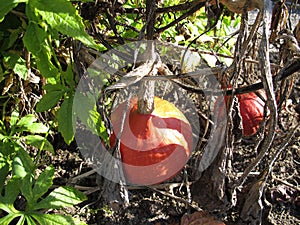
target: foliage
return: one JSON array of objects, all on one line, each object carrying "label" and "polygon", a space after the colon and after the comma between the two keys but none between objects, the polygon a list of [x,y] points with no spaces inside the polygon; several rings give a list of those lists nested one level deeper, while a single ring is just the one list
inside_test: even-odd
[{"label": "foliage", "polygon": [[[2,4],[0,10],[0,21],[2,21],[0,28],[1,35],[0,38],[2,45],[0,49],[6,63],[5,69],[1,75],[1,80],[6,79],[12,71],[21,78],[26,80],[28,75],[28,66],[26,62],[30,62],[31,69],[37,69],[46,80],[47,84],[43,88],[46,92],[42,99],[37,105],[36,112],[42,112],[52,108],[62,99],[67,100],[57,112],[58,128],[62,133],[67,144],[73,140],[72,125],[70,120],[72,111],[68,106],[72,101],[75,88],[75,79],[70,58],[64,59],[68,62],[65,69],[59,60],[55,48],[61,45],[63,41],[66,41],[65,37],[71,37],[81,42],[87,46],[100,50],[102,50],[89,35],[85,31],[84,23],[73,5],[69,2],[64,0],[44,1],[31,0],[31,1],[22,0],[18,1],[6,0]],[[25,48],[30,54],[26,60],[25,56],[19,53]],[[22,43],[19,42],[22,38]]]},{"label": "foliage", "polygon": [[[112,14],[108,9],[104,7],[91,16],[96,20],[83,19],[79,14],[80,6],[95,6],[95,1],[89,0],[74,1],[62,0],[1,0],[0,9],[0,58],[2,62],[0,66],[0,87],[2,94],[0,98],[1,111],[0,130],[0,203],[0,224],[8,224],[14,221],[18,224],[80,224],[81,222],[70,217],[57,214],[42,213],[46,210],[59,209],[77,204],[86,198],[80,193],[69,187],[61,187],[50,191],[53,180],[54,169],[50,166],[38,173],[38,163],[43,149],[54,155],[54,148],[48,140],[49,133],[59,131],[68,145],[74,140],[74,118],[78,118],[95,134],[99,135],[103,140],[108,141],[107,131],[103,120],[96,106],[99,89],[84,96],[75,91],[80,79],[75,72],[74,47],[78,43],[100,52],[124,43],[128,40],[139,40],[144,37],[145,18],[143,13],[132,11],[128,14],[126,10],[145,7],[145,1],[125,1],[122,6],[123,11]],[[223,45],[225,39],[218,36],[227,37],[238,24],[240,20],[228,15],[223,15],[222,20],[217,23],[215,28],[206,33],[208,21],[206,11],[202,8],[167,29],[163,29],[186,12],[180,10],[158,14],[155,26],[160,41],[166,41],[185,46],[194,43],[190,46],[215,53],[230,55],[234,46],[234,39],[230,39]],[[93,26],[94,21],[98,21],[96,27],[101,31],[96,35],[103,35],[101,41],[103,45],[96,43],[95,39],[85,31]],[[181,0],[169,1],[159,1],[160,7],[169,7],[186,2]],[[216,58],[208,54],[200,53],[204,60],[215,63]],[[101,84],[109,85],[110,77],[100,78]],[[34,160],[28,149],[38,149]],[[21,199],[26,202],[25,206],[17,207]],[[42,116],[46,115],[47,123],[41,123]],[[221,58],[224,62],[229,63],[226,58]],[[108,1],[100,2],[109,5]]]},{"label": "foliage", "polygon": [[[3,0],[0,7],[0,58],[4,61],[0,68],[0,79],[2,92],[1,103],[3,107],[1,111],[2,117],[0,121],[0,215],[0,224],[7,224],[13,223],[22,224],[84,224],[78,220],[66,215],[43,213],[47,210],[61,209],[75,205],[85,200],[85,195],[70,187],[59,187],[51,191],[51,187],[53,182],[54,170],[50,165],[39,174],[37,169],[41,151],[45,150],[54,154],[53,147],[47,138],[51,128],[57,124],[59,130],[65,139],[66,143],[70,143],[74,136],[72,126],[72,104],[76,81],[73,71],[73,65],[69,56],[65,57],[63,62],[59,60],[58,47],[69,38],[73,38],[94,49],[101,50],[100,46],[96,44],[92,37],[85,32],[85,26],[75,7],[69,1],[61,0],[48,1],[28,0]],[[34,110],[34,105],[24,111],[23,105],[30,101],[26,97],[28,88],[37,90],[38,86],[32,87],[27,83],[34,78],[40,81],[39,75],[47,84],[42,86],[44,94]],[[51,126],[38,122],[39,118],[37,113],[55,108],[61,100],[65,101],[53,112],[56,122],[47,121]],[[26,149],[33,148],[38,150],[34,161]],[[29,110],[33,113],[25,113]],[[39,84],[35,80],[34,84]],[[20,204],[25,201],[25,205]]]},{"label": "foliage", "polygon": [[[35,178],[37,165],[30,156],[23,146],[25,144],[35,147],[39,150],[37,160],[41,150],[47,150],[54,154],[53,147],[45,137],[39,134],[48,134],[49,128],[41,123],[39,123],[34,115],[29,114],[20,118],[18,113],[15,110],[11,115],[7,127],[1,120],[0,133],[1,142],[0,147],[0,209],[4,211],[4,215],[0,220],[0,224],[9,224],[13,221],[18,221],[18,224],[83,224],[71,217],[57,214],[52,215],[48,214],[44,214],[41,210],[50,209],[60,209],[64,207],[69,207],[79,203],[85,199],[84,195],[73,188],[67,187],[60,187],[53,190],[47,195],[52,185],[53,181],[54,170],[52,166],[48,167]],[[24,197],[26,202],[24,207],[18,210],[14,205],[20,205],[20,200],[18,197],[20,194]]]},{"label": "foliage", "polygon": [[[9,224],[14,221],[18,224],[85,224],[69,216],[57,214],[45,214],[40,210],[61,209],[65,207],[70,207],[83,201],[86,197],[75,189],[70,187],[59,187],[53,190],[48,195],[47,193],[52,185],[54,173],[53,167],[49,166],[35,179],[34,177],[35,171],[33,162],[25,150],[19,148],[11,164],[12,170],[13,171],[11,177],[7,179],[7,183],[4,189],[4,194],[0,196],[0,208],[7,214],[0,219],[0,224]],[[20,192],[26,201],[26,205],[24,206],[24,210],[18,209],[14,206]],[[4,184],[3,173],[1,173],[1,180],[2,182],[1,187]],[[3,170],[3,165],[0,170]]]}]

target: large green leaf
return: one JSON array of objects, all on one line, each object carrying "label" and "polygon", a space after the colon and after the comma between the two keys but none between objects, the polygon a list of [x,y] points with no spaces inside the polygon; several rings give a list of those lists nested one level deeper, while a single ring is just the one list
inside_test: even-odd
[{"label": "large green leaf", "polygon": [[58,209],[66,207],[71,207],[85,200],[86,200],[86,196],[82,193],[75,189],[70,187],[61,187],[54,189],[47,197],[39,202],[34,206],[34,210],[45,209]]},{"label": "large green leaf", "polygon": [[30,209],[35,202],[34,201],[34,196],[32,188],[33,184],[33,179],[31,174],[27,174],[26,176],[22,178],[22,180],[20,188],[22,194],[25,198],[27,202],[26,209],[26,210],[30,210]]},{"label": "large green leaf", "polygon": [[30,0],[29,3],[30,7],[38,13],[51,27],[68,36],[73,37],[88,46],[98,49],[97,45],[91,37],[85,31],[85,27],[83,23],[81,18],[73,5],[69,1],[63,0]]},{"label": "large green leaf", "polygon": [[27,0],[1,0],[0,9],[0,22],[2,22],[6,14],[8,13],[15,7],[20,3],[29,1]]},{"label": "large green leaf", "polygon": [[65,224],[72,225],[84,225],[87,224],[83,222],[78,220],[78,219],[63,215],[57,214],[46,214],[34,213],[30,215],[40,224],[55,225],[67,225]]},{"label": "large green leaf", "polygon": [[51,152],[53,154],[54,154],[54,150],[52,145],[45,137],[38,135],[28,135],[23,138],[24,139],[26,144],[29,145],[36,147],[38,149],[45,150]]},{"label": "large green leaf", "polygon": [[87,126],[88,129],[95,134],[100,136],[102,139],[106,140],[108,136],[106,132],[106,130],[104,122],[102,121],[100,113],[97,110],[95,96],[91,93],[87,93],[83,94],[83,93],[77,91],[75,94],[73,106],[74,116],[74,120],[78,118],[83,124]]},{"label": "large green leaf", "polygon": [[13,174],[20,178],[24,178],[27,174],[32,174],[35,168],[35,166],[31,158],[27,152],[23,149],[19,149],[13,161]]},{"label": "large green leaf", "polygon": [[29,126],[37,120],[37,118],[32,114],[28,114],[24,116],[17,122],[16,126],[17,125],[19,127],[25,127]]},{"label": "large green leaf", "polygon": [[61,132],[62,135],[66,143],[69,144],[73,141],[74,137],[75,123],[73,123],[72,118],[72,117],[73,97],[68,97],[70,96],[66,97],[59,110],[57,114],[58,126],[58,131]]},{"label": "large green leaf", "polygon": [[21,216],[18,214],[9,214],[1,218],[0,219],[0,224],[3,225],[10,225],[12,221],[13,220],[17,217]]},{"label": "large green leaf", "polygon": [[5,192],[4,196],[3,201],[6,205],[13,205],[20,191],[20,179],[14,176],[13,177],[9,179],[5,188]]},{"label": "large green leaf", "polygon": [[54,168],[52,166],[48,166],[39,176],[36,181],[34,186],[33,191],[35,201],[36,201],[45,194],[52,185],[53,183],[54,172]]},{"label": "large green leaf", "polygon": [[49,128],[45,125],[41,123],[40,123],[35,122],[27,126],[26,127],[26,128],[28,132],[37,134],[38,133],[43,134],[48,132]]},{"label": "large green leaf", "polygon": [[30,22],[28,26],[25,34],[23,38],[23,41],[24,45],[27,49],[29,51],[36,57],[37,68],[40,70],[41,74],[47,78],[53,77],[57,77],[58,75],[58,70],[53,64],[51,61],[52,54],[51,47],[47,40],[47,35],[48,35],[45,30],[39,27],[36,22]]},{"label": "large green leaf", "polygon": [[37,104],[36,111],[38,112],[42,112],[50,109],[55,106],[65,93],[66,91],[65,87],[59,84],[54,84],[56,85],[46,85],[44,88],[47,92]]}]

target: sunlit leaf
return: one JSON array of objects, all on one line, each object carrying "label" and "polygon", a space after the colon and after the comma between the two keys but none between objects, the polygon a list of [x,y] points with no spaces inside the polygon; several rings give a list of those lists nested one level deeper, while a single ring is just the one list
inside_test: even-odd
[{"label": "sunlit leaf", "polygon": [[2,22],[2,21],[7,13],[8,13],[14,8],[18,5],[18,3],[26,2],[29,0],[3,0],[1,1],[0,10],[0,22]]},{"label": "sunlit leaf", "polygon": [[36,147],[38,149],[40,149],[51,152],[53,154],[54,154],[54,150],[52,145],[46,138],[39,135],[28,135],[24,137],[24,139],[26,144],[29,145]]},{"label": "sunlit leaf", "polygon": [[57,105],[58,101],[61,99],[65,92],[64,90],[54,90],[56,91],[47,92],[37,104],[36,109],[37,112],[43,112],[48,110],[52,108],[56,105]]},{"label": "sunlit leaf", "polygon": [[57,77],[58,73],[58,69],[55,67],[51,61],[52,54],[51,47],[48,43],[47,40],[47,35],[48,35],[45,30],[41,28],[35,23],[31,22],[28,26],[25,34],[23,38],[23,41],[24,45],[27,49],[29,51],[34,55],[36,56],[36,60],[37,66],[41,73],[41,74],[47,78],[52,77]]},{"label": "sunlit leaf", "polygon": [[16,125],[19,127],[25,127],[29,126],[37,120],[37,119],[33,114],[29,114],[23,117],[21,117],[21,118],[17,123]]},{"label": "sunlit leaf", "polygon": [[34,122],[36,123],[33,123],[28,126],[26,126],[28,132],[29,131],[31,133],[36,133],[34,134],[41,133],[47,133],[49,129],[47,126],[41,123]]},{"label": "sunlit leaf", "polygon": [[75,8],[70,2],[63,0],[50,0],[52,1],[44,0],[30,0],[30,7],[34,8],[34,9],[52,28],[57,30],[63,34],[73,37],[86,45],[98,49],[97,45],[91,37],[85,32],[85,28],[81,18]]},{"label": "sunlit leaf", "polygon": [[73,105],[73,97],[68,97],[70,96],[66,97],[59,110],[57,114],[58,126],[58,131],[61,132],[62,135],[66,143],[69,144],[73,141],[74,137],[75,124],[73,123],[72,118],[73,113],[72,109]]},{"label": "sunlit leaf", "polygon": [[39,176],[36,181],[34,185],[33,192],[34,196],[34,200],[36,201],[45,194],[52,185],[53,183],[54,172],[54,168],[52,166],[48,166]]},{"label": "sunlit leaf", "polygon": [[65,224],[74,225],[84,225],[87,224],[75,218],[73,218],[69,216],[57,214],[46,214],[36,213],[32,213],[31,216],[40,224],[59,225]]},{"label": "sunlit leaf", "polygon": [[66,207],[70,207],[83,201],[87,199],[85,195],[77,190],[77,189],[69,187],[61,187],[54,189],[50,194],[35,205],[34,208],[35,210],[42,209],[58,209]]},{"label": "sunlit leaf", "polygon": [[28,174],[32,174],[35,168],[35,166],[31,158],[27,152],[25,150],[21,149],[19,149],[13,161],[13,174],[20,178],[22,178],[26,176]]}]

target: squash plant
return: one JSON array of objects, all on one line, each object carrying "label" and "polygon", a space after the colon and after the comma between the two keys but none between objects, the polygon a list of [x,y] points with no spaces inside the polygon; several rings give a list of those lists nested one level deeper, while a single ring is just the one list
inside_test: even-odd
[{"label": "squash plant", "polygon": [[[53,147],[46,138],[49,131],[49,128],[43,124],[38,122],[35,116],[31,114],[21,117],[15,110],[10,117],[7,126],[3,121],[5,120],[0,120],[0,214],[0,224],[12,224],[10,223],[23,224],[83,224],[83,223],[69,216],[54,214],[54,215],[42,213],[46,209],[60,209],[64,207],[70,207],[81,202],[87,198],[84,195],[73,188],[67,187],[60,187],[55,189],[49,193],[49,189],[52,187],[54,171],[53,166],[49,166],[36,177],[37,173],[37,163],[41,150],[46,150],[54,153]],[[35,163],[25,149],[25,144],[35,147],[39,149]],[[22,195],[24,199],[25,205],[22,205],[20,199]]]},{"label": "squash plant", "polygon": [[[42,86],[45,93],[36,108],[36,112],[47,111],[57,106],[59,102],[63,101],[62,105],[54,111],[56,120],[50,124],[58,125],[58,129],[62,134],[66,143],[70,143],[74,137],[72,126],[71,109],[76,81],[71,60],[66,58],[67,66],[62,64],[56,51],[58,46],[69,37],[73,38],[94,49],[101,50],[101,46],[97,45],[94,41],[85,31],[85,26],[75,7],[70,1],[64,0],[2,0],[0,6],[0,78],[2,95],[0,101],[2,108],[1,113],[2,117],[0,123],[0,224],[82,224],[82,222],[68,216],[44,213],[49,209],[58,209],[72,206],[86,199],[84,195],[72,188],[66,187],[60,187],[51,191],[54,170],[49,167],[37,175],[38,160],[43,149],[53,152],[53,147],[47,140],[47,136],[50,131],[48,127],[38,122],[34,114],[19,115],[17,111],[10,113],[5,112],[18,107],[21,97],[17,94],[24,83],[28,82],[29,76],[34,73],[35,77],[41,77],[47,84]],[[34,161],[26,150],[26,146],[34,146],[39,150]],[[26,204],[20,205],[20,199]],[[29,111],[34,112],[33,108]]]},{"label": "squash plant", "polygon": [[[64,0],[55,0],[51,1],[45,0],[2,0],[0,7],[0,57],[7,58],[8,54],[13,60],[8,60],[7,65],[4,65],[4,71],[0,70],[0,81],[14,79],[11,76],[12,72],[21,78],[26,81],[28,73],[28,62],[30,62],[30,69],[38,72],[46,81],[47,85],[42,87],[46,92],[42,99],[37,105],[37,112],[42,112],[51,109],[57,105],[62,100],[66,101],[62,105],[57,112],[56,117],[58,128],[64,138],[65,142],[69,144],[74,138],[71,120],[71,104],[72,104],[76,80],[73,73],[73,67],[71,58],[64,59],[67,61],[67,67],[61,63],[55,50],[65,39],[71,37],[81,42],[85,45],[100,51],[104,49],[101,45],[96,44],[92,37],[85,32],[85,26],[75,7],[70,1]],[[28,54],[21,54],[26,50]],[[89,2],[85,0],[83,2]]]},{"label": "squash plant", "polygon": [[[0,223],[4,225],[12,223],[21,225],[24,224],[30,225],[35,224],[84,224],[84,223],[68,215],[52,214],[46,214],[42,212],[45,210],[61,209],[65,207],[70,207],[81,202],[87,198],[84,195],[75,189],[70,187],[59,187],[48,193],[53,181],[54,170],[52,166],[49,166],[36,178],[35,166],[29,155],[24,149],[20,148],[17,151],[10,165],[5,164],[5,162],[1,162],[1,183],[1,187],[0,204],[1,214]],[[4,175],[8,173],[3,173],[5,169],[7,171],[10,166],[12,170],[11,174],[7,179],[6,185],[4,187]],[[25,199],[25,205],[18,208],[15,205],[20,205],[19,194]]]}]

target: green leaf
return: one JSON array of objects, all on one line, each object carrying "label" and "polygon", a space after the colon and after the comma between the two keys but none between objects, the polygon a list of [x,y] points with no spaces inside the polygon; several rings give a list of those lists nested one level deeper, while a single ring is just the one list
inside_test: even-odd
[{"label": "green leaf", "polygon": [[27,215],[25,215],[26,223],[28,225],[37,225],[36,221],[32,218],[31,214]]},{"label": "green leaf", "polygon": [[74,205],[78,204],[83,201],[86,200],[86,196],[82,193],[75,189],[70,187],[61,187],[54,189],[47,197],[39,202],[34,206],[34,210],[45,209],[60,209],[66,207],[71,207]]},{"label": "green leaf", "polygon": [[72,117],[73,97],[68,97],[70,96],[66,97],[59,110],[56,117],[58,122],[58,131],[61,132],[62,136],[63,136],[64,140],[68,145],[73,141],[74,137],[75,123],[73,123]]},{"label": "green leaf", "polygon": [[48,35],[45,30],[39,27],[36,23],[32,22],[30,22],[28,26],[25,34],[23,38],[23,42],[28,51],[30,51],[36,58],[37,67],[43,76],[47,78],[53,77],[57,77],[58,75],[58,69],[55,67],[51,61],[52,55],[51,47],[47,40],[47,35]]},{"label": "green leaf", "polygon": [[27,130],[28,131],[35,134],[38,133],[47,133],[49,129],[47,126],[41,123],[35,123],[37,122],[33,123],[28,126],[26,126]]},{"label": "green leaf", "polygon": [[18,3],[26,2],[29,0],[6,0],[2,1],[4,0],[1,1],[0,10],[0,22],[2,22],[6,14],[8,13],[14,8],[18,5]]},{"label": "green leaf", "polygon": [[19,113],[17,111],[13,111],[11,115],[10,120],[9,119],[10,126],[14,126],[17,122],[19,118]]},{"label": "green leaf", "polygon": [[13,177],[9,179],[5,188],[4,203],[8,205],[13,205],[20,191],[20,179],[14,176]]},{"label": "green leaf", "polygon": [[52,166],[48,166],[39,176],[36,181],[34,186],[33,191],[35,201],[36,201],[45,194],[52,185],[53,183],[54,172],[54,168]]},{"label": "green leaf", "polygon": [[24,225],[25,223],[25,215],[23,214],[21,214],[19,219],[17,223],[15,224],[18,225]]},{"label": "green leaf", "polygon": [[[36,110],[37,112],[41,112],[46,111],[54,107],[59,101],[65,93],[67,91],[64,89],[60,88],[54,89],[53,87],[53,89],[47,92],[37,104]],[[55,86],[57,85],[53,85],[51,86]]]},{"label": "green leaf", "polygon": [[7,159],[6,160],[2,153],[0,153],[0,194],[2,191],[2,189],[4,186],[5,181],[9,171],[9,165]]},{"label": "green leaf", "polygon": [[85,95],[79,92],[76,92],[75,94],[73,106],[74,116],[74,120],[75,122],[75,117],[78,117],[81,122],[89,128],[89,130],[95,134],[100,136],[102,139],[106,140],[108,136],[106,132],[105,124],[102,120],[100,115],[96,108],[96,103],[95,98],[92,93],[88,93]]},{"label": "green leaf", "polygon": [[83,23],[81,18],[75,8],[70,2],[63,0],[50,0],[52,1],[44,0],[29,0],[30,7],[32,7],[52,28],[57,30],[63,34],[74,38],[80,41],[86,45],[93,48],[98,49],[97,45],[91,37],[85,31],[85,27]]},{"label": "green leaf", "polygon": [[1,218],[0,219],[0,224],[3,225],[7,225],[11,224],[12,221],[17,217],[22,216],[19,214],[9,214]]},{"label": "green leaf", "polygon": [[71,88],[75,88],[75,81],[74,74],[72,68],[72,64],[69,64],[67,68],[67,70],[62,73],[62,77],[64,78],[66,82]]},{"label": "green leaf", "polygon": [[10,155],[16,152],[20,149],[19,145],[15,145],[14,143],[8,142],[0,142],[0,151],[2,155],[3,153],[3,156],[9,158],[10,160]]},{"label": "green leaf", "polygon": [[33,183],[33,179],[31,174],[27,174],[26,176],[22,178],[21,187],[20,185],[20,190],[22,194],[25,198],[27,202],[26,209],[26,210],[30,210],[30,209],[35,202],[34,200],[34,196],[32,188]]},{"label": "green leaf", "polygon": [[25,141],[26,144],[29,145],[36,147],[38,149],[45,150],[51,152],[53,154],[55,154],[54,150],[52,145],[46,138],[39,135],[28,135],[24,137]]},{"label": "green leaf", "polygon": [[26,79],[28,71],[26,64],[26,62],[21,56],[17,54],[9,53],[10,54],[5,54],[4,61],[6,63],[8,68],[13,70],[15,74],[19,75],[22,79]]},{"label": "green leaf", "polygon": [[24,127],[28,127],[32,125],[32,123],[33,123],[37,120],[35,116],[33,114],[30,114],[26,115],[19,120],[16,125],[19,127],[23,128]]},{"label": "green leaf", "polygon": [[66,225],[64,224],[73,225],[84,225],[87,224],[83,222],[78,220],[78,219],[63,215],[57,214],[48,214],[32,213],[31,215],[39,224],[56,225]]},{"label": "green leaf", "polygon": [[13,163],[13,174],[20,178],[22,178],[24,177],[28,174],[32,174],[35,168],[35,166],[31,158],[27,152],[23,149],[20,149],[14,158]]}]

